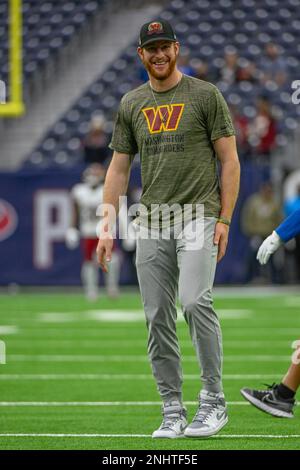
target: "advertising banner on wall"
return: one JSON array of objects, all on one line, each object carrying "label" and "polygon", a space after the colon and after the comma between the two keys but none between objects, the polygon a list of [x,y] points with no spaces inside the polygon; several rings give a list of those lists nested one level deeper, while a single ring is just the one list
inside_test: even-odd
[{"label": "advertising banner on wall", "polygon": [[[22,170],[12,173],[0,173],[0,285],[4,286],[13,283],[24,285],[80,285],[81,254],[80,249],[68,250],[65,244],[65,232],[70,223],[72,208],[70,193],[71,188],[80,181],[82,168],[66,170]],[[245,259],[247,248],[247,240],[240,234],[239,219],[240,208],[247,190],[249,176],[245,175],[242,181],[240,197],[230,232],[230,242],[226,256],[219,265],[216,274],[216,282],[221,284],[243,282],[245,274]],[[125,253],[122,266],[121,283],[126,284],[137,283],[133,265]],[[133,185],[139,184],[138,178],[133,175]]]}]

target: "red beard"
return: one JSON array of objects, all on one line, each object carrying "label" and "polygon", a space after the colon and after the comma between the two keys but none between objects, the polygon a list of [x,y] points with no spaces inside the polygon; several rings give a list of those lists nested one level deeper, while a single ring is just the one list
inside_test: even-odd
[{"label": "red beard", "polygon": [[176,64],[176,57],[172,58],[170,58],[170,60],[167,64],[166,69],[164,72],[156,70],[153,64],[149,62],[143,60],[143,63],[146,69],[150,75],[154,78],[158,80],[164,80],[168,78],[173,72],[175,68]]}]

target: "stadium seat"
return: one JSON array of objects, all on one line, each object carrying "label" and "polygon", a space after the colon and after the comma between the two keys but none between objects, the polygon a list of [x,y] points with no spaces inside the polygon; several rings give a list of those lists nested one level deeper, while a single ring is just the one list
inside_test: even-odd
[{"label": "stadium seat", "polygon": [[[23,24],[23,33],[24,81],[28,79],[39,69],[41,70],[51,55],[55,56],[71,39],[82,25],[93,15],[102,8],[107,0],[98,0],[81,2],[75,1],[59,2],[55,0],[42,1],[30,0],[26,0],[22,2]],[[7,31],[8,15],[7,0],[0,0],[0,31],[1,49],[3,64],[0,69],[1,76],[6,80],[7,75],[8,51],[9,46],[8,43]],[[44,44],[41,50],[41,40]]]}]

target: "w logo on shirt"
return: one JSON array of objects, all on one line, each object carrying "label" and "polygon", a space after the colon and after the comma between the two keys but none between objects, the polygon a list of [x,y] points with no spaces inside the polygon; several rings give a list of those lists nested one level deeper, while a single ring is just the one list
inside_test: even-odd
[{"label": "w logo on shirt", "polygon": [[151,134],[158,133],[165,131],[173,131],[177,130],[184,108],[184,104],[174,104],[170,105],[163,105],[156,107],[143,108],[142,111],[146,119],[149,131]]}]

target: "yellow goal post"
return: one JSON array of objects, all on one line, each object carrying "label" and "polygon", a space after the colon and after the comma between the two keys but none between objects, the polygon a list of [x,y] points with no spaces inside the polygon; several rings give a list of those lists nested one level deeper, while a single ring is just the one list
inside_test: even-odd
[{"label": "yellow goal post", "polygon": [[6,93],[7,85],[0,79],[0,117],[15,117],[20,116],[25,113],[25,108],[23,100],[22,66],[22,0],[8,0],[8,29],[9,51],[8,61],[9,67],[9,72],[8,76],[10,91],[10,96],[9,101],[6,101]]}]

